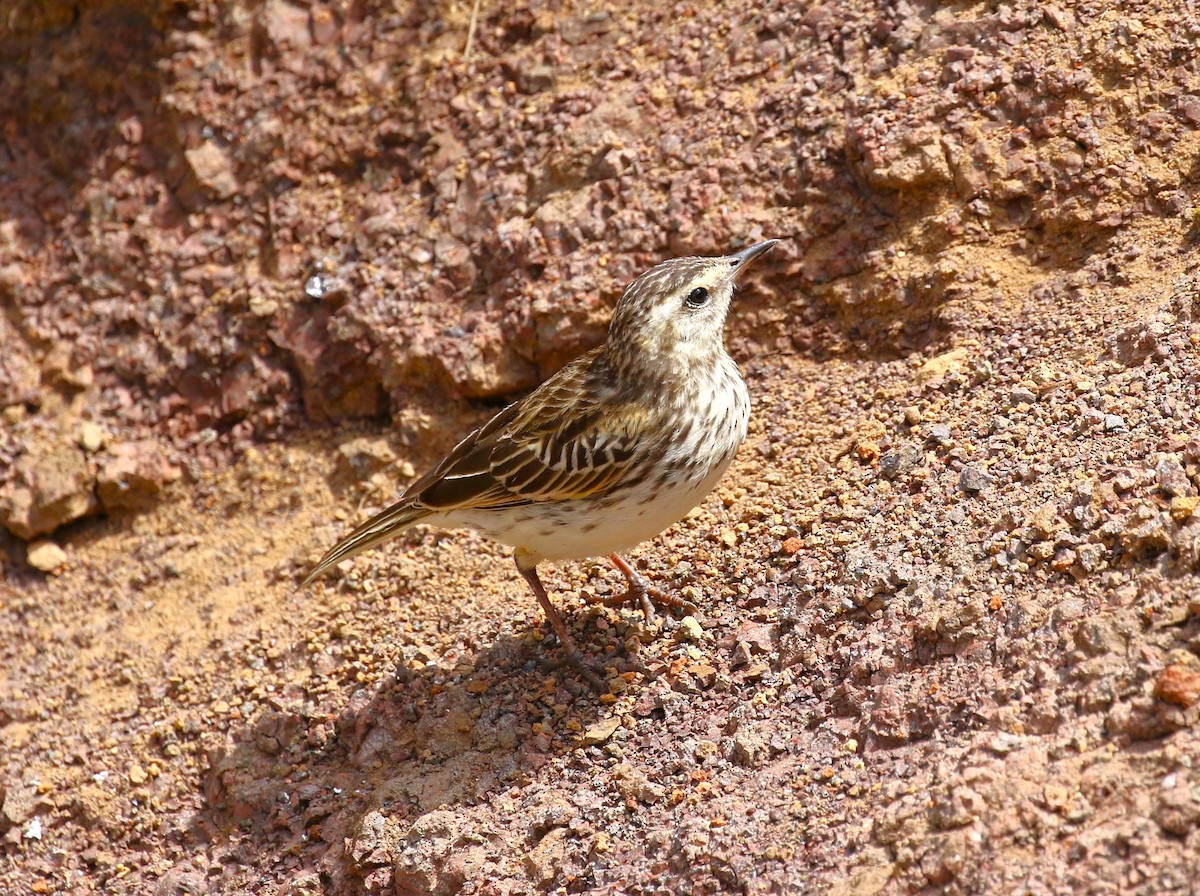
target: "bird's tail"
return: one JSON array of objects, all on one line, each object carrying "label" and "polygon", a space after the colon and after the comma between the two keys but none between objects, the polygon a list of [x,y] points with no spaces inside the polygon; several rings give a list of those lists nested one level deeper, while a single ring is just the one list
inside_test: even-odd
[{"label": "bird's tail", "polygon": [[401,501],[375,515],[354,530],[326,553],[301,584],[302,589],[327,569],[345,559],[355,556],[400,533],[428,513],[426,509],[416,506],[410,501]]}]

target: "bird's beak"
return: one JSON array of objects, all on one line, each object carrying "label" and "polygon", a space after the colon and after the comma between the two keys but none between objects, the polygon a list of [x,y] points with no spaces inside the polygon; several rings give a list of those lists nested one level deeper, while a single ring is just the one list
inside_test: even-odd
[{"label": "bird's beak", "polygon": [[776,239],[768,239],[754,244],[736,253],[727,256],[732,266],[731,279],[735,279],[756,259],[764,254],[780,241]]}]

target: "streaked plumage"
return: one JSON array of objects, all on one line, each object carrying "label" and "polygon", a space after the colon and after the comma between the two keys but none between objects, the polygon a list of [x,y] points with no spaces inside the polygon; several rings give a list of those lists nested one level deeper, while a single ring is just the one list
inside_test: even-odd
[{"label": "streaked plumage", "polygon": [[670,259],[645,273],[628,287],[614,312],[607,343],[574,360],[527,397],[512,404],[457,445],[437,467],[412,483],[398,502],[367,521],[328,551],[305,580],[305,585],[327,568],[386,540],[418,522],[448,528],[467,526],[514,548],[515,561],[538,598],[571,659],[580,657],[559,614],[550,603],[534,569],[539,562],[610,555],[630,582],[630,594],[649,613],[646,582],[616,555],[654,536],[686,514],[713,488],[746,436],[750,400],[740,371],[724,349],[723,328],[737,275],[777,241],[768,240],[726,257]]}]

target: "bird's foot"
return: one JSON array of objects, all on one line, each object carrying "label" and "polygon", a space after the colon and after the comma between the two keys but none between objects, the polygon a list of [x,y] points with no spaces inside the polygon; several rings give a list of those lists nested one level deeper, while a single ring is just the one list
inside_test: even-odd
[{"label": "bird's foot", "polygon": [[625,575],[629,586],[624,593],[604,598],[603,605],[610,607],[617,607],[627,604],[635,605],[642,610],[645,621],[648,626],[653,624],[655,616],[655,606],[663,607],[673,614],[695,615],[698,611],[694,604],[672,593],[652,585],[619,555],[614,554],[609,557],[615,567]]},{"label": "bird's foot", "polygon": [[624,593],[603,598],[603,605],[610,607],[617,607],[629,604],[640,608],[648,625],[653,623],[655,618],[655,607],[664,608],[674,615],[696,615],[697,609],[693,603],[670,592],[651,586],[644,588],[630,586]]},{"label": "bird's foot", "polygon": [[560,659],[543,659],[541,665],[549,671],[557,671],[568,666],[579,672],[586,683],[594,690],[600,693],[607,693],[610,689],[606,679],[608,669],[599,661],[589,659],[572,644],[570,649],[565,650],[565,656]]}]

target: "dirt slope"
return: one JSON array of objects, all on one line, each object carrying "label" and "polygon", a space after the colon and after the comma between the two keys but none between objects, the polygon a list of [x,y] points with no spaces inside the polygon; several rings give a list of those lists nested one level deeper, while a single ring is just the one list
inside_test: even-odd
[{"label": "dirt slope", "polygon": [[[7,3],[0,12],[0,338],[0,891],[46,893],[1154,893],[1195,893],[1200,842],[1200,459],[1196,189],[1200,140],[1199,25],[1179,4],[646,4],[481,4],[469,60],[470,3]],[[611,665],[607,694],[544,662],[561,655],[504,549],[470,534],[418,530],[300,594],[295,584],[320,552],[488,415],[599,338],[619,289],[651,262],[674,254],[720,252],[766,236],[784,241],[739,294],[729,337],[756,399],[750,439],[724,482],[698,511],[635,555],[648,576],[697,603],[700,619],[642,621],[596,603],[621,584],[601,563],[547,567],[544,578],[585,650]]]}]

